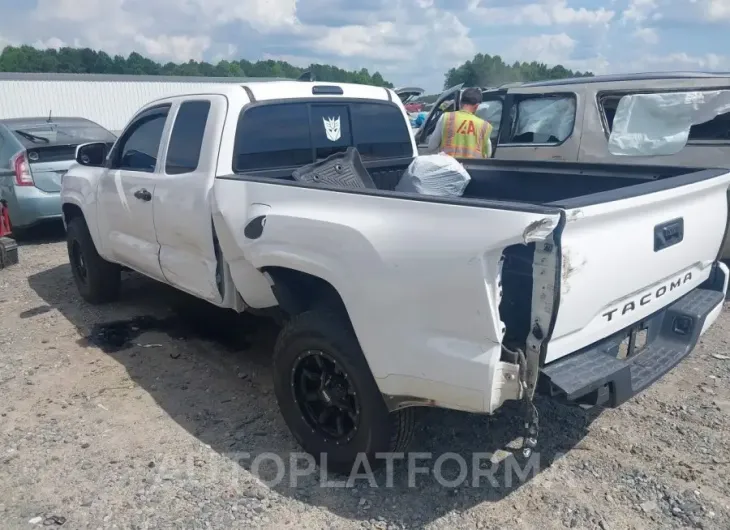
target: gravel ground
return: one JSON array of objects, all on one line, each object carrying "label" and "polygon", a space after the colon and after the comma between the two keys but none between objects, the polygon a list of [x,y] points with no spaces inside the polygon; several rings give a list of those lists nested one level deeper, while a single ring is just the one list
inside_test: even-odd
[{"label": "gravel ground", "polygon": [[[165,287],[133,274],[125,277],[121,302],[97,308],[81,302],[72,281],[62,235],[53,233],[23,244],[19,264],[0,273],[0,527],[13,529],[40,526],[71,528],[288,528],[325,529],[378,528],[613,529],[730,528],[730,314],[724,313],[692,355],[660,382],[619,409],[597,413],[538,400],[542,426],[539,457],[521,481],[512,458],[486,468],[495,472],[475,487],[472,480],[446,488],[434,474],[410,477],[405,463],[396,463],[389,488],[386,471],[376,471],[373,484],[361,479],[352,487],[323,486],[319,471],[297,479],[287,469],[279,482],[272,461],[254,460],[260,453],[275,453],[288,463],[290,454],[299,450],[278,413],[270,379],[269,354],[277,329],[266,321],[202,307]],[[471,463],[473,453],[491,453],[497,461],[519,433],[512,406],[494,418],[435,410],[426,411],[411,450],[435,455],[454,451]],[[459,470],[452,458],[444,467],[443,476],[452,480]]]}]

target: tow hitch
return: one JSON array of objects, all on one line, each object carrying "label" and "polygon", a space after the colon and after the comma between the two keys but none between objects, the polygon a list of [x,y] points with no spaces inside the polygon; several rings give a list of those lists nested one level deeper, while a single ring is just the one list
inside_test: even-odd
[{"label": "tow hitch", "polygon": [[8,236],[11,234],[11,228],[9,214],[6,201],[0,199],[0,270],[18,263],[18,250],[16,241]]}]

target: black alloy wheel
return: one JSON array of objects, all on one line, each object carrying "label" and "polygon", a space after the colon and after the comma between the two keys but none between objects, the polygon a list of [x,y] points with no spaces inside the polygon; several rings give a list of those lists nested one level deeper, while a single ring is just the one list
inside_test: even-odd
[{"label": "black alloy wheel", "polygon": [[299,355],[293,365],[291,376],[291,387],[303,418],[309,426],[326,440],[330,440],[338,444],[348,443],[358,432],[360,416],[360,405],[356,391],[343,367],[329,355],[319,350],[307,350]]}]

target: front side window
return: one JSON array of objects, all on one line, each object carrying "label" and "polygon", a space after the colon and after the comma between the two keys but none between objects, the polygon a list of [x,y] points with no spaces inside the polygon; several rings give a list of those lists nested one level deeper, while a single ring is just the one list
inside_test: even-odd
[{"label": "front side window", "polygon": [[136,121],[125,134],[115,149],[116,153],[113,158],[112,168],[117,169],[150,173],[154,172],[163,132],[170,106],[166,107],[148,111],[141,116]]},{"label": "front side window", "polygon": [[558,144],[563,142],[572,134],[576,113],[576,98],[569,95],[527,98],[519,100],[512,109],[511,115],[512,129],[508,139],[503,143],[516,144]]}]

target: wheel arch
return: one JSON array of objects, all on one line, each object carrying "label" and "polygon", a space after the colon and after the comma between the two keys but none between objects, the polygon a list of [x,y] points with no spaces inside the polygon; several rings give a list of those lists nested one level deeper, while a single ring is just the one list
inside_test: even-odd
[{"label": "wheel arch", "polygon": [[80,218],[85,222],[89,231],[91,238],[98,253],[107,260],[106,253],[98,232],[98,228],[81,205],[80,202],[66,198],[62,204],[62,218],[65,229],[67,230],[69,224],[73,219]]},{"label": "wheel arch", "polygon": [[261,272],[268,278],[273,292],[279,306],[290,318],[294,316],[319,306],[326,306],[341,311],[351,325],[350,317],[343,299],[338,290],[327,280],[317,275],[292,268],[280,266],[269,266],[261,268]]}]

